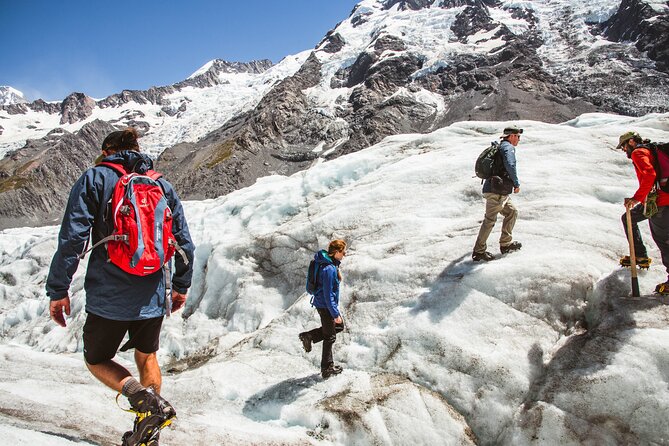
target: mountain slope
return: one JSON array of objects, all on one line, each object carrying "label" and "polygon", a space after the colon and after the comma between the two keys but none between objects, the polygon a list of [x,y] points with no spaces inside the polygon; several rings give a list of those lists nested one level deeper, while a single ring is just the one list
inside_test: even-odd
[{"label": "mountain slope", "polygon": [[[648,9],[644,1],[620,2],[609,0],[587,5],[568,0],[550,2],[480,1],[393,1],[365,0],[320,42],[299,71],[276,87],[249,113],[196,143],[168,149],[158,161],[161,168],[178,179],[176,184],[187,198],[213,197],[253,183],[257,177],[270,173],[288,174],[303,169],[316,157],[333,158],[371,145],[388,135],[411,132],[427,132],[461,120],[538,119],[547,122],[562,122],[588,111],[610,111],[630,115],[667,111],[669,77],[663,68],[663,56],[657,53],[657,66],[631,42],[613,43],[606,38],[620,40],[613,29],[633,29],[635,40],[649,39],[662,48],[662,38],[651,37],[668,16],[666,8]],[[642,18],[626,19],[638,9],[645,11]],[[209,162],[193,162],[193,151],[198,158]]]},{"label": "mountain slope", "polygon": [[120,126],[134,125],[145,133],[144,148],[150,154],[157,155],[169,145],[182,141],[195,140],[224,123],[229,118],[255,102],[271,84],[294,70],[289,61],[271,70],[272,63],[267,60],[243,63],[214,60],[206,64],[187,79],[172,85],[151,88],[147,90],[127,90],[100,100],[95,100],[82,93],[73,93],[61,102],[46,102],[39,100],[33,102],[0,106],[0,117],[5,124],[6,134],[0,141],[0,154],[4,155],[7,151],[19,149],[28,139],[39,139],[55,128],[61,128],[75,134],[85,123],[98,119]]},{"label": "mountain slope", "polygon": [[[186,80],[172,86],[157,87],[144,91],[128,91],[97,101],[81,93],[73,93],[61,103],[47,103],[39,100],[32,103],[0,107],[0,123],[5,124],[5,132],[0,138],[0,151],[5,157],[0,160],[0,228],[53,223],[60,218],[71,185],[99,154],[100,145],[106,133],[130,125],[139,129],[144,135],[141,141],[142,150],[155,156],[167,146],[181,142],[197,140],[239,113],[254,105],[273,84],[298,68],[302,60],[296,55],[272,67],[268,60],[243,64],[216,60],[207,64]],[[77,166],[71,169],[63,169],[56,167],[62,163]],[[9,150],[17,144],[24,144],[20,149]],[[89,138],[92,127],[96,137]]]},{"label": "mountain slope", "polygon": [[[256,179],[271,174],[288,175],[311,166],[316,158],[331,159],[372,145],[389,135],[415,132],[424,133],[464,120],[533,119],[554,123],[566,121],[585,112],[606,111],[633,116],[669,111],[669,77],[666,46],[669,6],[658,0],[618,0],[529,2],[480,0],[364,0],[311,51],[288,57],[270,69],[267,62],[240,64],[215,61],[206,65],[185,82],[141,92],[124,92],[97,102],[77,92],[58,104],[36,103],[0,107],[0,123],[5,129],[0,138],[0,150],[17,149],[11,154],[27,160],[35,144],[48,147],[52,140],[30,141],[27,147],[19,148],[29,135],[43,137],[56,126],[74,134],[85,124],[97,118],[118,127],[132,124],[146,133],[141,143],[144,150],[158,159],[157,166],[174,184],[185,199],[212,198],[255,183]],[[39,212],[0,193],[0,227],[57,218],[46,209],[62,208],[67,186],[75,180],[76,174],[48,186],[59,191]],[[0,178],[20,178],[1,187],[16,196],[15,186],[40,180],[15,169],[12,162],[0,166]],[[33,166],[42,160],[30,158]]]}]

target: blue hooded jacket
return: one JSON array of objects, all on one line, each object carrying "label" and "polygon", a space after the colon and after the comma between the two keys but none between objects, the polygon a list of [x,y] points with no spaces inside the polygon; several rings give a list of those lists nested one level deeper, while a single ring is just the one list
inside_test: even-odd
[{"label": "blue hooded jacket", "polygon": [[[504,140],[500,143],[499,150],[505,171],[501,176],[504,184],[504,188],[507,189],[504,194],[510,194],[513,190],[514,187],[520,187],[520,183],[518,179],[515,152],[515,148],[508,140]],[[483,193],[490,192],[498,192],[493,190],[492,178],[488,178],[484,182],[482,190]]]},{"label": "blue hooded jacket", "polygon": [[[70,285],[79,263],[78,255],[84,251],[90,234],[90,246],[113,232],[113,224],[109,208],[112,195],[120,174],[107,166],[96,166],[87,170],[72,187],[58,238],[58,248],[52,260],[46,286],[47,294],[51,300],[58,300],[67,296]],[[148,276],[137,276],[129,274],[109,262],[105,245],[102,244],[91,251],[84,284],[86,295],[86,311],[108,319],[128,321],[159,317],[165,313],[165,276],[162,270]],[[174,256],[174,270],[172,280],[172,289],[181,293],[186,293],[191,284],[194,247],[179,198],[170,183],[160,177],[158,181],[162,187],[173,217],[173,233],[179,246],[184,250],[189,261],[187,266],[178,253]],[[144,173],[154,165],[147,155],[132,151],[122,151],[106,157],[103,161],[123,165],[127,172]]]},{"label": "blue hooded jacket", "polygon": [[317,288],[313,298],[312,304],[317,308],[327,308],[334,320],[340,315],[338,307],[339,299],[339,281],[337,273],[337,268],[340,262],[335,259],[330,258],[325,250],[321,250],[315,254],[314,259],[317,263],[319,268],[319,278]]}]

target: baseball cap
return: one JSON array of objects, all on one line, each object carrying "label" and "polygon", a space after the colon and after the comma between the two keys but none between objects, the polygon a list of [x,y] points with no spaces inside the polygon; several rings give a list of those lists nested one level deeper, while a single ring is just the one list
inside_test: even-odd
[{"label": "baseball cap", "polygon": [[518,127],[514,125],[515,126],[509,126],[505,128],[504,128],[502,137],[511,135],[516,134],[521,134],[523,133],[523,129]]}]

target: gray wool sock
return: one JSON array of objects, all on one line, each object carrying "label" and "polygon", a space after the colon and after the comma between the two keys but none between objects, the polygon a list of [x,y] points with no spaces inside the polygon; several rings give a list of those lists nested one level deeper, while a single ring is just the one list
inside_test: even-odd
[{"label": "gray wool sock", "polygon": [[136,393],[145,389],[135,378],[131,377],[125,383],[122,388],[122,395],[128,397]]}]

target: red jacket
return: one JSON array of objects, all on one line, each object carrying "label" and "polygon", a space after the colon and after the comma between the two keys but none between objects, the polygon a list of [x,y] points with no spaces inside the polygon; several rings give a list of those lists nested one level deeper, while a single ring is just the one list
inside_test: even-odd
[{"label": "red jacket", "polygon": [[[655,184],[656,174],[653,164],[653,156],[648,148],[637,148],[632,152],[631,157],[639,182],[639,187],[632,198],[643,203]],[[657,202],[657,206],[669,206],[669,194],[659,190]]]}]

